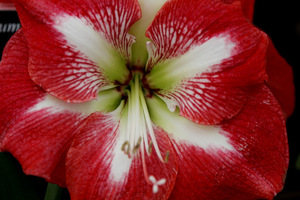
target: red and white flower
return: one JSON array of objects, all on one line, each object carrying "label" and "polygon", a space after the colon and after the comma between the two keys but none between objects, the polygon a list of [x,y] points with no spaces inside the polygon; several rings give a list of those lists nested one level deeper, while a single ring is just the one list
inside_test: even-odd
[{"label": "red and white flower", "polygon": [[14,0],[23,28],[15,34],[6,46],[0,66],[0,117],[0,140],[1,150],[11,152],[20,162],[25,173],[42,177],[48,181],[67,187],[73,199],[271,199],[282,189],[288,164],[288,151],[284,116],[280,106],[267,85],[266,60],[269,39],[263,32],[253,26],[244,15],[239,2],[224,3],[219,0],[158,0],[151,2],[144,0],[115,0],[107,1],[85,0],[62,1],[52,0]]}]

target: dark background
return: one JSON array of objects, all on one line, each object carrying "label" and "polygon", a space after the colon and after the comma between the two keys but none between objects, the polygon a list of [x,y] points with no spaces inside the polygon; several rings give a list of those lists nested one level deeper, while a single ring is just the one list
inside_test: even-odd
[{"label": "dark background", "polygon": [[[293,68],[294,72],[294,80],[296,87],[296,94],[299,94],[299,85],[300,49],[300,11],[299,0],[288,0],[284,1],[280,0],[257,0],[255,5],[254,24],[256,25],[268,34],[272,39],[276,48],[277,48],[279,52]],[[296,107],[293,115],[288,119],[287,124],[288,135],[290,151],[290,163],[285,186],[282,192],[278,194],[275,200],[300,200],[300,171],[296,166],[297,160],[300,153],[300,131],[298,128],[300,121],[298,122],[300,111],[298,99],[296,97]],[[22,188],[26,191],[33,190],[38,190],[38,198],[43,199],[47,185],[44,180],[36,177],[26,176],[22,173],[21,168],[15,160],[8,153],[1,153],[0,158],[11,164],[14,167],[2,168],[6,166],[0,164],[0,170],[6,173],[11,173],[15,176],[21,177],[20,188]],[[11,199],[31,199],[25,195],[19,198],[11,196]],[[66,191],[63,191],[63,199],[68,199],[68,195]],[[2,176],[0,179],[0,185],[7,181]],[[9,192],[1,191],[0,200],[2,195],[7,196]],[[1,36],[0,43],[0,47],[2,48],[1,42],[5,39]],[[26,185],[21,184],[25,181]]]},{"label": "dark background", "polygon": [[1,11],[0,20],[0,24],[2,24],[2,26],[0,30],[0,59],[1,57],[3,48],[8,39],[11,37],[12,33],[10,32],[4,32],[5,29],[8,30],[6,29],[8,28],[4,28],[4,24],[13,23],[17,24],[18,22],[19,24],[18,16],[16,12],[14,11]]},{"label": "dark background", "polygon": [[[266,32],[272,39],[276,48],[277,48],[279,52],[293,68],[294,72],[294,80],[296,88],[296,94],[299,94],[299,84],[300,50],[300,11],[299,0],[288,0],[284,1],[276,0],[257,0],[255,5],[254,24],[256,25]],[[275,199],[278,200],[300,200],[300,170],[297,170],[296,165],[297,159],[300,153],[300,131],[299,127],[300,123],[299,119],[300,111],[299,104],[300,102],[296,95],[296,107],[292,116],[288,119],[287,124],[288,136],[290,151],[290,164],[284,189]]]}]

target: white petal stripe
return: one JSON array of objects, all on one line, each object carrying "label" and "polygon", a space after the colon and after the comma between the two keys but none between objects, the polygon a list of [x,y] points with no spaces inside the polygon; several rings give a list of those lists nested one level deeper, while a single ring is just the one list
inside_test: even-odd
[{"label": "white petal stripe", "polygon": [[226,150],[235,151],[234,147],[230,144],[229,140],[225,135],[220,133],[221,129],[217,126],[212,126],[200,125],[193,122],[179,115],[179,112],[170,112],[166,105],[162,100],[155,96],[151,98],[147,99],[148,106],[152,121],[157,125],[162,128],[173,138],[178,142],[182,142],[199,147],[203,149],[221,148]]},{"label": "white petal stripe", "polygon": [[103,73],[108,76],[109,80],[121,80],[128,75],[128,71],[126,67],[126,63],[125,59],[113,48],[113,44],[110,44],[105,38],[104,34],[96,31],[91,22],[84,18],[79,18],[74,16],[64,15],[55,18],[55,22],[54,27],[57,31],[63,34],[63,39],[67,41],[67,45],[71,47],[74,52],[80,52],[90,59],[92,61],[97,64]]},{"label": "white petal stripe", "polygon": [[[192,79],[198,77],[200,77],[203,72],[211,72],[217,70],[219,65],[225,60],[230,58],[234,53],[234,48],[236,45],[232,42],[228,36],[224,35],[219,35],[221,36],[216,36],[197,46],[192,47],[185,53],[181,55],[178,55],[174,58],[156,64],[148,76],[149,83],[152,88],[157,88],[167,90],[172,88],[169,87],[176,88],[175,83],[181,83],[182,80]],[[153,62],[156,58],[150,58],[149,62]],[[148,51],[155,51],[155,48],[149,48]],[[150,55],[155,55],[155,52],[149,52]]]}]

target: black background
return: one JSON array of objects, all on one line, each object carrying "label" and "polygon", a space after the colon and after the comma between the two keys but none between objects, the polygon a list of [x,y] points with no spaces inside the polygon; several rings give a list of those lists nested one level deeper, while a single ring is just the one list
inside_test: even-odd
[{"label": "black background", "polygon": [[[268,0],[257,0],[256,2],[254,16],[254,24],[256,25],[266,32],[272,39],[276,48],[277,48],[279,52],[293,68],[294,72],[294,80],[296,88],[296,93],[299,94],[300,52],[300,11],[299,0],[290,0],[282,1],[276,0],[272,1]],[[296,169],[296,163],[298,156],[300,153],[300,131],[299,127],[300,123],[299,119],[300,119],[299,101],[296,95],[296,106],[293,115],[288,119],[287,124],[288,136],[290,151],[290,164],[284,189],[275,199],[282,200],[300,200],[300,171]]]},{"label": "black background", "polygon": [[[4,24],[5,23],[19,23],[18,17],[16,12],[14,11],[1,11],[0,18],[0,23]],[[11,37],[11,33],[4,33],[0,32],[0,55],[2,55],[2,51],[5,44],[7,40]]]}]

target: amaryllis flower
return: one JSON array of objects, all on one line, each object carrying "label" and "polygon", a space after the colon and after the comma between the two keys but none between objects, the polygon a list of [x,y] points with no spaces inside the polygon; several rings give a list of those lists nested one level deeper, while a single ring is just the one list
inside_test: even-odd
[{"label": "amaryllis flower", "polygon": [[271,199],[282,189],[288,163],[288,153],[284,115],[280,106],[267,85],[266,58],[269,40],[265,34],[254,26],[244,15],[239,1],[231,3],[215,0],[157,0],[153,1],[139,0],[75,0],[71,1],[61,0],[14,0],[23,28],[14,35],[5,48],[0,69],[1,151],[10,151],[21,164],[25,173],[42,177],[48,181],[68,188],[72,199],[260,199]]}]

